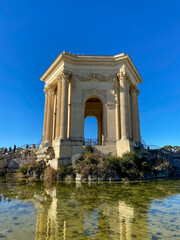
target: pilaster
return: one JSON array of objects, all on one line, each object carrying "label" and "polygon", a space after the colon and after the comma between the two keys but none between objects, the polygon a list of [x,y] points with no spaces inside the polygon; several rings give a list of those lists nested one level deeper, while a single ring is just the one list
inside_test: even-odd
[{"label": "pilaster", "polygon": [[61,112],[61,96],[62,84],[61,79],[62,78],[58,77],[57,88],[57,106],[56,121],[56,139],[59,139],[60,137],[60,122],[61,118],[60,120]]},{"label": "pilaster", "polygon": [[45,103],[44,116],[44,120],[43,135],[43,142],[45,142],[46,138],[46,134],[47,134],[46,130],[47,120],[47,113],[48,99],[48,93],[47,95],[48,91],[46,87],[44,90],[45,96]]},{"label": "pilaster", "polygon": [[128,107],[127,90],[127,77],[126,72],[122,72],[117,74],[118,78],[119,76],[120,84],[120,106],[121,124],[121,139],[125,139],[124,140],[128,139],[128,113],[127,109]]},{"label": "pilaster", "polygon": [[60,127],[60,138],[66,140],[67,138],[67,128],[68,112],[68,83],[69,77],[72,75],[68,72],[63,72],[61,73],[62,85],[62,96],[61,101],[62,99],[61,106]]},{"label": "pilaster", "polygon": [[131,93],[131,99],[132,113],[131,111],[132,115],[132,131],[133,141],[136,142],[140,142],[140,132],[139,119],[138,102],[138,97],[139,91],[134,87],[133,86]]},{"label": "pilaster", "polygon": [[46,133],[47,133],[46,136],[46,142],[52,142],[52,136],[53,120],[53,110],[54,100],[54,96],[55,86],[53,85],[47,87],[48,91],[48,105],[47,114],[47,118]]}]

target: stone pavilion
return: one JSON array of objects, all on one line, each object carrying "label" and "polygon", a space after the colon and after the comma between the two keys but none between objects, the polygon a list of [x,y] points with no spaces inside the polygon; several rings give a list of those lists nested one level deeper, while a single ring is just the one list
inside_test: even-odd
[{"label": "stone pavilion", "polygon": [[[44,118],[43,141],[41,148],[49,146],[54,148],[54,158],[51,162],[51,166],[57,168],[59,161],[70,162],[73,155],[82,153],[84,146],[90,144],[94,146],[95,151],[105,154],[110,153],[120,156],[125,152],[133,150],[135,146],[141,143],[140,130],[138,99],[139,89],[137,84],[142,83],[142,79],[130,57],[124,53],[113,56],[78,55],[62,52],[47,70],[41,78],[45,85],[44,91],[45,93],[45,105]],[[97,119],[98,131],[98,139],[84,139],[84,125],[85,119],[89,116],[93,116]]]}]

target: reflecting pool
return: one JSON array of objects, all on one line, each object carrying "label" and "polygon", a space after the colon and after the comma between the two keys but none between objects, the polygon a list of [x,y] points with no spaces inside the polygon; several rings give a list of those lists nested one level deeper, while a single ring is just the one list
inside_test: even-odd
[{"label": "reflecting pool", "polygon": [[65,240],[69,239],[78,240],[90,239],[127,240],[138,239],[136,240],[180,239],[180,180],[165,181],[135,182],[125,184],[116,182],[110,183],[59,183],[54,184],[50,183],[37,183],[25,184],[12,182],[10,183],[0,181],[0,239],[17,240],[25,239],[26,240],[51,240],[60,239]]}]

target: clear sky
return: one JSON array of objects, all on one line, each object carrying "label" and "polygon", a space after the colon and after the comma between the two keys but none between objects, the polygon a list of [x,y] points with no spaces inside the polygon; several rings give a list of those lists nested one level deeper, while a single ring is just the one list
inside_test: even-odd
[{"label": "clear sky", "polygon": [[115,55],[123,52],[129,54],[142,77],[144,81],[140,86],[139,105],[141,129],[141,135],[146,143],[161,146],[169,144],[174,145],[180,145],[180,0],[153,0],[149,1],[139,0],[124,1],[120,0],[103,1],[99,0],[84,1],[38,0],[0,0],[0,147],[14,145],[20,146],[29,143],[39,143],[42,137],[44,106],[44,84],[39,79],[45,71],[60,53],[65,50],[69,52],[90,55]]}]

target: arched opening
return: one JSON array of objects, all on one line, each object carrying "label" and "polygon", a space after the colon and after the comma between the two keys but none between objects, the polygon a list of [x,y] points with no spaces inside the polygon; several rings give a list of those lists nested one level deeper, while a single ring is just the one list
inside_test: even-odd
[{"label": "arched opening", "polygon": [[[94,125],[93,120],[90,120],[88,126],[88,131],[91,131],[93,135],[91,136],[98,136],[95,138],[87,138],[86,135],[86,131],[85,126],[86,122],[85,120],[84,129],[84,144],[87,145],[102,145],[103,137],[103,105],[101,101],[97,98],[96,97],[92,97],[87,100],[85,104],[85,110],[84,119],[89,118],[87,117],[92,117],[96,118],[97,122],[97,130],[95,129],[93,123]],[[96,130],[96,134],[95,132]]]},{"label": "arched opening", "polygon": [[97,119],[94,117],[89,116],[89,117],[86,118],[84,124],[84,137],[86,140],[87,141],[89,139],[98,139],[98,126]]}]

